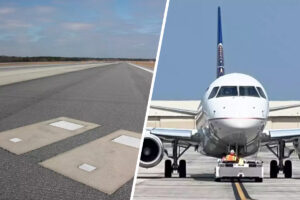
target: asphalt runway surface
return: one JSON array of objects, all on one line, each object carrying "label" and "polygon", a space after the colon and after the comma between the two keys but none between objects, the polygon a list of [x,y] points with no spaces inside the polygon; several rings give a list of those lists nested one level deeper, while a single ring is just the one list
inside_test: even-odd
[{"label": "asphalt runway surface", "polygon": [[164,160],[157,167],[146,169],[140,167],[135,187],[134,200],[164,200],[179,199],[183,200],[200,199],[215,199],[230,200],[234,199],[239,200],[249,199],[262,200],[268,199],[272,200],[293,199],[299,199],[300,195],[300,161],[295,153],[292,154],[291,159],[293,163],[293,178],[289,179],[283,178],[283,174],[281,172],[278,179],[269,179],[269,164],[272,159],[276,159],[274,155],[264,148],[257,154],[257,159],[260,159],[264,161],[264,179],[262,183],[257,183],[250,180],[242,180],[241,182],[228,180],[217,182],[214,181],[214,168],[217,162],[217,158],[206,157],[190,149],[181,158],[186,159],[187,165],[187,178],[179,178],[176,173],[173,178],[164,178]]},{"label": "asphalt runway surface", "polygon": [[132,185],[132,179],[111,195],[106,194],[41,166],[38,163],[109,134],[117,130],[122,129],[142,133],[143,124],[152,77],[153,74],[125,63],[117,63],[48,77],[6,85],[0,87],[0,132],[63,116],[101,125],[101,126],[78,135],[73,136],[23,154],[17,155],[0,148],[0,199],[88,199],[129,199]]}]

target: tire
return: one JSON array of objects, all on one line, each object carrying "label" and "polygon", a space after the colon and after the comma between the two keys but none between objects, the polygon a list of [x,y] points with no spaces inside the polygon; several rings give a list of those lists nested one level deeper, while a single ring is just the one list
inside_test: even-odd
[{"label": "tire", "polygon": [[181,178],[185,178],[186,176],[186,161],[184,160],[180,160],[178,169],[179,177]]},{"label": "tire", "polygon": [[285,162],[284,169],[284,174],[285,178],[291,178],[292,176],[292,162],[290,160],[286,160]]},{"label": "tire", "polygon": [[165,163],[165,176],[166,178],[170,178],[172,175],[173,170],[172,165],[172,164],[171,160],[166,160]]},{"label": "tire", "polygon": [[255,178],[255,182],[263,182],[263,178]]},{"label": "tire", "polygon": [[221,178],[215,178],[215,182],[221,182]]},{"label": "tire", "polygon": [[277,162],[276,160],[272,160],[270,163],[270,178],[277,178],[278,174],[278,170],[279,172]]}]

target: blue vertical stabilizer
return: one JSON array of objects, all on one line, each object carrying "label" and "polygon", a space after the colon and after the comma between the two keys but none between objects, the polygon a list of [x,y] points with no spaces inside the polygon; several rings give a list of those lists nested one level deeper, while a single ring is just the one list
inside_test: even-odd
[{"label": "blue vertical stabilizer", "polygon": [[217,51],[217,78],[225,74],[224,67],[224,61],[223,46],[222,31],[221,14],[221,10],[219,6],[218,8],[218,34]]},{"label": "blue vertical stabilizer", "polygon": [[218,8],[218,44],[221,43],[222,43],[222,29],[221,14],[221,10],[219,6]]}]

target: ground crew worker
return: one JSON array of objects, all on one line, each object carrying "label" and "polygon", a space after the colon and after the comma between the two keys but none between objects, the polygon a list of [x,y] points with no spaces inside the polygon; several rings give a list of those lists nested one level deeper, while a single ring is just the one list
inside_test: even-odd
[{"label": "ground crew worker", "polygon": [[226,156],[226,161],[230,161],[235,162],[237,161],[237,157],[234,151],[235,150],[231,150],[229,155]]}]

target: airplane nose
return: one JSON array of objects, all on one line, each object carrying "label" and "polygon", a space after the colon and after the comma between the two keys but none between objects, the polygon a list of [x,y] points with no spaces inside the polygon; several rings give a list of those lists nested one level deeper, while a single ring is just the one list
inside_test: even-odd
[{"label": "airplane nose", "polygon": [[263,127],[263,120],[254,118],[219,118],[211,121],[211,124],[214,129],[216,134],[218,137],[226,142],[230,143],[243,144],[247,142],[251,141],[256,138],[259,132]]},{"label": "airplane nose", "polygon": [[261,120],[253,118],[231,118],[233,119],[228,118],[228,119],[221,120],[221,124],[222,123],[224,127],[226,127],[230,129],[251,129],[259,127],[261,124]]}]

